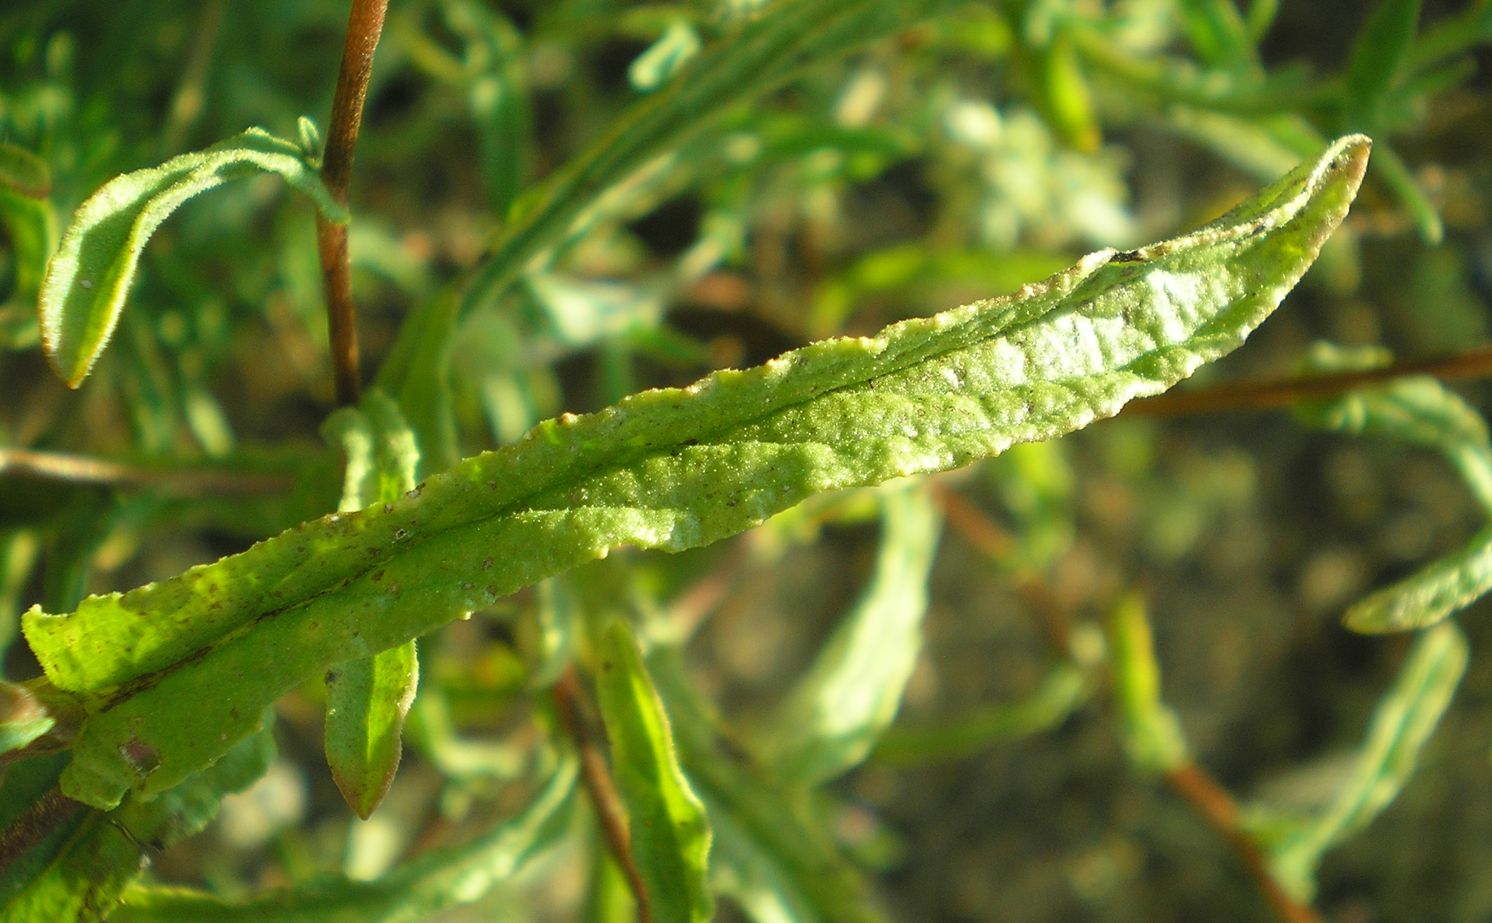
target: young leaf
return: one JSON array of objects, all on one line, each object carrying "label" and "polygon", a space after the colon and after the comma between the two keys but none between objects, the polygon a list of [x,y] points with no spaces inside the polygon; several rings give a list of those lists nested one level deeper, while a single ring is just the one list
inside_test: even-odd
[{"label": "young leaf", "polygon": [[[1100,251],[1063,273],[1009,296],[894,325],[875,337],[826,340],[749,370],[719,372],[687,388],[644,392],[596,414],[546,421],[512,446],[468,460],[397,501],[304,524],[230,558],[133,591],[89,597],[70,615],[49,615],[35,607],[23,617],[23,632],[52,684],[83,697],[90,707],[62,785],[71,797],[108,808],[129,788],[157,792],[201,768],[253,727],[260,710],[296,683],[337,663],[397,646],[519,588],[627,544],[676,551],[720,540],[818,493],[955,467],[1023,442],[1049,439],[1115,413],[1132,398],[1158,393],[1234,347],[1276,307],[1346,212],[1366,164],[1369,141],[1357,135],[1343,139],[1239,208],[1193,234],[1130,252]],[[159,758],[147,765],[130,757],[143,745]]]},{"label": "young leaf", "polygon": [[710,920],[714,904],[707,880],[711,833],[706,812],[681,771],[667,718],[632,635],[623,622],[616,620],[603,632],[598,649],[597,695],[610,746],[612,771],[627,812],[631,853],[648,892],[639,896],[659,923]]},{"label": "young leaf", "polygon": [[[325,750],[333,778],[349,807],[366,820],[384,797],[396,773],[402,753],[402,728],[418,686],[418,663],[414,640],[337,666],[326,675],[327,699]],[[414,435],[394,401],[375,388],[366,393],[359,409],[346,408],[328,420],[328,433],[342,442],[347,463],[341,510],[350,511],[375,503],[393,501],[413,489],[419,454]]]},{"label": "young leaf", "polygon": [[56,372],[71,388],[80,385],[117,325],[145,243],[162,222],[187,199],[234,179],[262,173],[275,173],[307,196],[333,220],[345,220],[345,209],[333,200],[297,144],[252,128],[204,150],[178,156],[159,166],[121,175],[108,182],[80,205],[47,268],[41,291],[40,314],[43,349]]},{"label": "young leaf", "polygon": [[924,490],[906,489],[884,496],[884,533],[875,572],[859,603],[836,630],[817,659],[787,700],[772,728],[772,737],[763,740],[764,760],[791,781],[816,784],[839,775],[861,762],[899,709],[904,688],[921,650],[921,622],[927,606],[927,582],[935,554],[941,517]]},{"label": "young leaf", "polygon": [[1393,685],[1378,706],[1351,777],[1334,798],[1332,805],[1309,827],[1274,851],[1273,864],[1278,875],[1304,896],[1313,891],[1314,873],[1323,853],[1365,827],[1392,802],[1413,775],[1421,751],[1446,710],[1465,671],[1468,659],[1468,644],[1456,624],[1447,622],[1419,635]]},{"label": "young leaf", "polygon": [[112,919],[122,923],[311,923],[415,923],[435,919],[444,911],[480,900],[498,886],[520,874],[529,862],[549,849],[571,829],[572,814],[564,808],[574,802],[576,767],[571,761],[561,765],[524,811],[465,844],[429,851],[371,882],[328,876],[244,902],[231,902],[207,893],[165,888],[137,888],[124,894],[124,905]]}]

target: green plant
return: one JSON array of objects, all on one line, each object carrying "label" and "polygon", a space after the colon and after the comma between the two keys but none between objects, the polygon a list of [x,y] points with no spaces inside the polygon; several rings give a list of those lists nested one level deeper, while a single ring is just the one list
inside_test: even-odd
[{"label": "green plant", "polygon": [[[355,0],[324,143],[313,122],[299,117],[294,140],[257,128],[215,134],[193,154],[180,141],[215,130],[243,108],[289,119],[310,105],[287,90],[301,62],[272,60],[295,36],[329,30],[343,13],[318,5],[263,18],[223,2],[205,3],[161,134],[165,157],[112,98],[136,99],[99,60],[162,42],[111,20],[97,31],[71,21],[78,9],[0,13],[17,78],[0,96],[0,222],[10,243],[1,372],[39,411],[0,420],[0,612],[16,676],[4,683],[0,906],[6,920],[402,920],[491,912],[543,871],[586,870],[582,899],[536,898],[524,918],[707,920],[720,911],[759,920],[878,920],[887,910],[865,870],[895,864],[886,830],[846,834],[846,774],[972,754],[1071,721],[1093,699],[1112,703],[1112,728],[1140,775],[1163,778],[1241,857],[1255,889],[1282,920],[1311,920],[1322,857],[1368,825],[1408,783],[1468,666],[1468,642],[1446,618],[1492,586],[1485,533],[1350,608],[1347,623],[1361,631],[1428,627],[1375,698],[1366,742],[1321,803],[1244,810],[1203,768],[1182,716],[1162,699],[1146,594],[1134,576],[1063,602],[1057,572],[1077,541],[1070,459],[1048,441],[1120,413],[1130,417],[1288,403],[1306,427],[1429,447],[1454,466],[1492,515],[1492,441],[1466,401],[1374,351],[1323,348],[1308,353],[1304,378],[1157,396],[1239,346],[1291,291],[1345,217],[1366,170],[1426,241],[1440,241],[1445,224],[1392,141],[1469,74],[1460,56],[1492,35],[1485,2],[1419,31],[1419,4],[1382,0],[1365,21],[1338,79],[1269,71],[1258,45],[1275,10],[1265,3],[1143,3],[1106,13],[1078,3],[778,0],[615,9],[579,0],[506,15],[474,0],[398,4]],[[830,628],[803,629],[785,664],[763,671],[791,687],[721,719],[684,648],[743,575],[789,572],[825,531],[880,521],[878,545],[857,602]],[[945,520],[994,563],[986,583],[1012,587],[1041,619],[1044,649],[1028,652],[1031,697],[939,721],[894,722],[915,682]],[[1141,247],[1103,136],[1150,119],[1252,169],[1285,176],[1195,232]],[[311,742],[358,821],[290,825],[248,870],[205,859],[188,870],[197,887],[174,888],[142,867],[198,831]],[[854,194],[919,161],[942,198],[906,243],[893,230],[856,228]],[[365,97],[368,195],[401,222],[422,216],[422,160],[436,163],[486,208],[458,201],[455,231],[403,227],[362,206],[352,183]],[[1177,561],[1213,500],[1157,497],[1145,505],[1181,519],[1135,537],[1151,559]],[[748,306],[691,331],[678,308],[726,284],[739,264],[760,274]],[[1101,451],[1145,488],[1166,493],[1153,438],[1114,436]],[[943,76],[943,64],[1007,66],[1014,95],[1005,113]],[[982,299],[921,318],[856,316],[857,306],[974,288]],[[329,340],[337,404],[309,409],[296,393]],[[557,81],[631,40],[626,90],[600,76]],[[587,141],[564,158],[565,130],[537,111],[567,94]],[[1358,236],[1324,255],[1338,294],[1351,286]],[[682,199],[701,213],[672,252],[669,223],[648,225]],[[155,535],[195,532],[225,546],[156,554]],[[316,209],[263,207],[283,180]],[[837,267],[821,279],[788,265],[780,251]],[[77,397],[34,382],[42,355]],[[394,781],[405,751],[417,756],[409,798]],[[446,137],[440,115],[466,115],[470,136]],[[313,859],[318,836],[340,844],[343,861]],[[378,367],[363,387],[358,325]],[[715,648],[773,657],[747,636]],[[1008,538],[981,507],[995,501],[1017,536]]]}]

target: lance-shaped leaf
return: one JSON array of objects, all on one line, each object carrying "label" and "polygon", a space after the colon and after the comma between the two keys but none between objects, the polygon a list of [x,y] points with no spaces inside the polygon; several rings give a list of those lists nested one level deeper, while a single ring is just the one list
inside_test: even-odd
[{"label": "lance-shaped leaf", "polygon": [[860,763],[899,709],[903,691],[921,649],[921,622],[927,606],[927,582],[935,554],[941,517],[924,490],[903,490],[884,496],[883,536],[875,572],[859,603],[832,635],[812,667],[789,696],[762,747],[765,761],[789,780],[815,784],[838,775]]},{"label": "lance-shaped leaf", "polygon": [[[1296,408],[1297,416],[1317,426],[1358,435],[1397,440],[1437,450],[1456,468],[1484,510],[1492,512],[1492,438],[1481,415],[1461,398],[1433,378],[1407,378],[1359,390],[1331,400],[1304,404]],[[1374,633],[1415,629],[1434,624],[1492,590],[1492,527],[1477,533],[1460,548],[1441,557],[1405,579],[1377,591],[1352,606],[1345,616],[1346,625],[1356,631]],[[1360,368],[1379,364],[1384,355],[1345,351],[1322,345],[1312,353],[1312,365],[1325,369]]]},{"label": "lance-shaped leaf", "polygon": [[678,551],[735,534],[816,493],[951,468],[1025,442],[1051,438],[1115,413],[1132,398],[1158,393],[1234,347],[1276,307],[1346,212],[1366,164],[1369,141],[1352,135],[1227,215],[1189,235],[1134,251],[1093,253],[1067,271],[1008,296],[893,325],[875,337],[832,339],[798,350],[754,369],[716,373],[690,387],[643,392],[599,413],[548,420],[511,446],[470,459],[391,503],[306,523],[230,558],[133,591],[90,597],[68,616],[28,611],[22,629],[52,684],[83,696],[90,710],[61,783],[73,798],[109,807],[127,790],[158,791],[200,769],[251,728],[260,710],[296,683],[337,663],[394,647],[515,590],[624,545]]},{"label": "lance-shaped leaf", "polygon": [[573,802],[577,771],[573,762],[560,765],[548,782],[524,811],[462,845],[431,850],[371,882],[336,876],[318,877],[298,886],[264,894],[249,901],[233,902],[205,892],[166,888],[135,888],[124,895],[124,904],[112,919],[124,923],[207,923],[211,921],[253,923],[414,923],[433,919],[446,910],[479,901],[500,885],[514,879],[528,864],[559,842],[571,830],[572,813],[564,809]]},{"label": "lance-shaped leaf", "polygon": [[617,619],[606,628],[598,646],[597,696],[610,747],[612,771],[627,814],[631,854],[648,893],[637,897],[646,903],[652,919],[664,923],[689,923],[711,919],[714,901],[707,882],[711,831],[703,806],[682,773],[667,717],[635,641],[624,623]]},{"label": "lance-shaped leaf", "polygon": [[55,242],[55,223],[49,199],[51,183],[48,164],[25,149],[0,141],[0,225],[5,231],[14,264],[14,295],[21,301],[36,298],[45,266]]},{"label": "lance-shaped leaf", "polygon": [[[326,675],[327,696],[325,751],[333,778],[348,805],[364,820],[370,816],[390,787],[402,756],[402,729],[418,685],[418,661],[414,640],[395,647],[339,664]],[[392,399],[374,388],[365,395],[359,409],[345,408],[328,420],[328,435],[340,441],[347,461],[341,510],[350,511],[375,503],[392,501],[413,489],[419,452],[412,430]]]},{"label": "lance-shaped leaf", "polygon": [[234,179],[265,173],[276,174],[310,198],[325,215],[345,221],[345,210],[333,200],[298,145],[257,128],[253,128],[204,150],[178,156],[159,166],[123,174],[108,182],[80,205],[47,268],[41,291],[40,318],[43,348],[56,372],[72,388],[83,380],[117,325],[145,244],[161,223],[187,199]]},{"label": "lance-shaped leaf", "polygon": [[1394,800],[1413,775],[1420,754],[1453,697],[1468,663],[1468,646],[1464,636],[1454,623],[1446,622],[1419,635],[1408,655],[1394,684],[1378,705],[1353,771],[1326,810],[1296,834],[1273,849],[1272,864],[1277,875],[1305,899],[1313,893],[1315,869],[1325,852],[1364,828]]}]

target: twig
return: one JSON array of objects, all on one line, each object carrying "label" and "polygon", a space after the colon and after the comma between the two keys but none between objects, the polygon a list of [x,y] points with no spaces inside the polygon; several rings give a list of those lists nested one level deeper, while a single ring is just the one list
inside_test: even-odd
[{"label": "twig", "polygon": [[[943,511],[950,528],[978,551],[996,562],[1001,562],[1015,551],[1016,539],[978,507],[958,492],[934,480],[932,495]],[[1057,598],[1040,574],[1026,568],[1014,569],[1007,576],[1011,585],[1021,599],[1051,651],[1061,659],[1072,656],[1072,618],[1067,608]]]},{"label": "twig", "polygon": [[[347,205],[354,150],[357,142],[374,54],[383,25],[388,0],[353,0],[335,92],[321,176],[331,196],[343,206]],[[348,225],[336,223],[318,214],[317,238],[328,316],[337,401],[344,405],[357,403],[360,387],[360,377],[355,305],[352,301],[348,249]]]},{"label": "twig", "polygon": [[1322,923],[1322,919],[1313,908],[1289,895],[1270,870],[1266,858],[1253,839],[1241,826],[1237,804],[1223,787],[1197,764],[1189,762],[1166,773],[1166,781],[1200,816],[1225,837],[1242,861],[1280,923]]},{"label": "twig", "polygon": [[1121,416],[1166,417],[1215,412],[1272,409],[1307,400],[1319,400],[1341,395],[1357,388],[1410,376],[1425,375],[1444,380],[1492,377],[1492,346],[1484,346],[1462,353],[1401,362],[1378,368],[1222,386],[1194,391],[1172,391],[1153,397],[1134,401],[1123,410]]},{"label": "twig", "polygon": [[552,693],[560,719],[577,746],[581,762],[582,779],[598,816],[609,849],[628,881],[636,902],[639,923],[651,923],[652,919],[646,887],[631,854],[630,840],[625,813],[605,758],[584,705],[584,693],[572,666],[555,683]]},{"label": "twig", "polygon": [[280,474],[203,469],[162,470],[92,457],[19,448],[0,448],[0,477],[18,477],[118,487],[147,487],[185,495],[264,494],[281,492],[294,486],[293,478]]}]

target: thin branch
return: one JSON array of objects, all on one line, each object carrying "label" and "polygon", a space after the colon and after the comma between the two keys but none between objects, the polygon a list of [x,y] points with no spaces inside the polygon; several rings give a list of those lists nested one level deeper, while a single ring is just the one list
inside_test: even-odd
[{"label": "thin branch", "polygon": [[651,923],[652,919],[646,887],[631,854],[630,839],[624,810],[594,728],[594,722],[587,714],[583,690],[571,666],[555,684],[552,693],[560,719],[579,750],[582,779],[598,816],[609,849],[628,881],[636,902],[639,923]]},{"label": "thin branch", "polygon": [[27,449],[0,447],[0,477],[26,478],[126,488],[141,487],[188,495],[265,494],[282,492],[294,486],[294,478],[280,474],[207,469],[159,469],[92,457]]},{"label": "thin branch", "polygon": [[1166,773],[1166,781],[1205,821],[1224,836],[1242,861],[1280,923],[1322,923],[1322,919],[1312,907],[1297,900],[1286,891],[1270,869],[1267,859],[1254,840],[1242,827],[1236,802],[1226,790],[1202,768],[1194,763],[1188,763]]},{"label": "thin branch", "polygon": [[[321,176],[333,198],[345,207],[348,203],[351,171],[374,54],[383,28],[387,0],[353,0],[334,98]],[[351,292],[347,224],[338,224],[318,214],[317,238],[328,316],[337,401],[344,405],[357,403],[361,384],[355,310]]]},{"label": "thin branch", "polygon": [[1172,391],[1153,397],[1134,401],[1123,410],[1122,417],[1166,417],[1228,411],[1248,411],[1273,409],[1308,400],[1320,400],[1338,396],[1358,388],[1410,376],[1427,375],[1443,381],[1492,377],[1492,346],[1484,346],[1462,353],[1401,362],[1378,368],[1227,385],[1195,391]]}]

